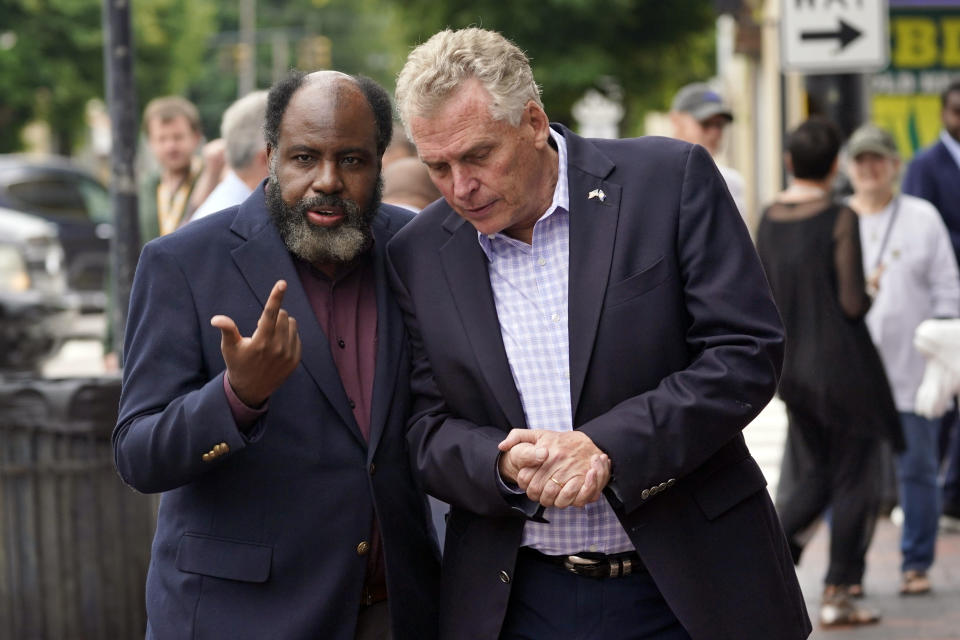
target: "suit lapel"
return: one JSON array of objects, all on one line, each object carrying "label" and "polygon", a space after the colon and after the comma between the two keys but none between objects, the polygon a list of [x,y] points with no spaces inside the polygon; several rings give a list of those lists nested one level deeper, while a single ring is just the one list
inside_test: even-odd
[{"label": "suit lapel", "polygon": [[277,280],[282,279],[288,283],[282,306],[297,322],[302,345],[301,364],[327,398],[338,415],[362,444],[366,443],[349,407],[349,403],[330,350],[328,340],[315,317],[289,252],[266,214],[262,185],[241,207],[233,227],[235,232],[246,238],[245,242],[232,251],[234,261],[260,305],[258,316]]},{"label": "suit lapel", "polygon": [[621,193],[620,185],[602,179],[613,170],[613,164],[590,143],[563,129],[568,151],[568,177],[570,204],[570,238],[568,319],[572,415],[576,416],[580,398],[589,366],[604,297],[607,288],[618,223]]},{"label": "suit lapel", "polygon": [[388,418],[399,376],[400,356],[405,344],[403,319],[400,310],[390,292],[385,261],[385,247],[391,236],[389,232],[387,219],[380,214],[374,221],[373,227],[375,242],[373,257],[376,292],[377,320],[377,338],[376,361],[371,404],[370,440],[368,456],[372,459]]},{"label": "suit lapel", "polygon": [[453,233],[452,237],[440,250],[442,265],[467,339],[470,343],[484,378],[496,398],[510,428],[527,426],[519,394],[515,386],[504,347],[488,272],[486,258],[479,246],[476,229],[452,212],[445,223],[445,227]]}]

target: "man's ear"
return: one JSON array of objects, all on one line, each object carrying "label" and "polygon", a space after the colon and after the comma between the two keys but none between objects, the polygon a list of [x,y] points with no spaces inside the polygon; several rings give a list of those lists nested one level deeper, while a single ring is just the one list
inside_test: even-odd
[{"label": "man's ear", "polygon": [[548,144],[550,135],[549,130],[549,119],[543,109],[535,102],[531,100],[527,104],[525,108],[525,118],[533,130],[535,147],[539,149]]},{"label": "man's ear", "polygon": [[679,138],[682,125],[681,119],[682,117],[678,112],[674,111],[670,111],[668,115],[671,125],[673,129],[673,137]]}]

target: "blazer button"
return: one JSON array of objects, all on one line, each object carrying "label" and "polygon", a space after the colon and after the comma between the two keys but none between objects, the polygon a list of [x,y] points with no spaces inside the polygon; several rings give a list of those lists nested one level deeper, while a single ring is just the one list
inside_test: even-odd
[{"label": "blazer button", "polygon": [[650,490],[648,489],[644,489],[641,493],[641,497],[644,501],[650,497]]},{"label": "blazer button", "polygon": [[511,579],[509,574],[506,571],[502,570],[499,573],[499,578],[501,582],[506,583],[504,584],[510,583]]},{"label": "blazer button", "polygon": [[666,482],[663,482],[658,485],[658,492],[666,490],[668,486]]},{"label": "blazer button", "polygon": [[672,478],[667,481],[667,487],[672,487],[676,482],[676,480]]},{"label": "blazer button", "polygon": [[651,496],[652,496],[656,495],[659,491],[659,490],[658,486],[654,486],[649,489],[649,491]]},{"label": "blazer button", "polygon": [[202,456],[202,461],[206,462],[210,462],[211,461],[211,457],[210,453],[204,453]]},{"label": "blazer button", "polygon": [[371,463],[369,467],[369,471],[370,475],[374,475],[376,471],[376,467],[375,463]]},{"label": "blazer button", "polygon": [[359,556],[365,556],[369,551],[370,544],[366,541],[361,541],[357,546],[356,551]]}]

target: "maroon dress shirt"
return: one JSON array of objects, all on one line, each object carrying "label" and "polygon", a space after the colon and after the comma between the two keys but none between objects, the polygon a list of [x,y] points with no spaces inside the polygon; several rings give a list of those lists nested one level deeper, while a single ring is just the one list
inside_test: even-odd
[{"label": "maroon dress shirt", "polygon": [[[377,314],[375,285],[371,252],[367,252],[353,264],[342,268],[333,279],[303,260],[294,259],[298,274],[316,318],[328,340],[331,352],[356,422],[365,439],[369,442],[372,393],[376,359],[377,337]],[[385,571],[379,528],[375,518],[372,527],[364,599],[368,603],[383,599],[386,594]],[[240,429],[247,430],[268,407],[253,409],[244,405],[236,396],[225,377],[224,387],[234,416]]]}]

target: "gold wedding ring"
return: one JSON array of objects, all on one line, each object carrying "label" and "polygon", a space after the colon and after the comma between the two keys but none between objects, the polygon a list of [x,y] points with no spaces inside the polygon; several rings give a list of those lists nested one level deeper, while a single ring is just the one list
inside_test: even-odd
[{"label": "gold wedding ring", "polygon": [[562,488],[564,485],[564,483],[562,483],[551,476],[549,479],[557,485]]}]

